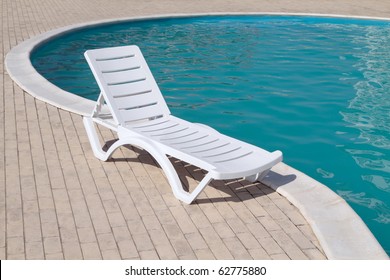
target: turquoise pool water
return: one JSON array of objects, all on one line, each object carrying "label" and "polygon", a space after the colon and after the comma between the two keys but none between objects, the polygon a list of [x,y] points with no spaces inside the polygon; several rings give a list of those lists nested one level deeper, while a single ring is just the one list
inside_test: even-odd
[{"label": "turquoise pool water", "polygon": [[328,186],[345,199],[363,219],[385,249],[390,255],[390,22],[384,21],[329,18],[280,16],[215,16],[137,21],[84,29],[61,36],[40,46],[32,55],[33,65],[40,73],[53,83],[67,91],[95,100],[98,95],[98,88],[83,57],[83,52],[88,49],[121,45],[136,44],[140,46],[173,113],[188,120],[206,123],[227,134],[270,150],[279,149],[283,151],[285,162]]}]

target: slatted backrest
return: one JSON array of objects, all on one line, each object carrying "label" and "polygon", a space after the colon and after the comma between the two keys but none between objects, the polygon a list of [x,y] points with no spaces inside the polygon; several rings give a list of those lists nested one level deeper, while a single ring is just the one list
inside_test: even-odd
[{"label": "slatted backrest", "polygon": [[118,124],[123,126],[134,121],[147,120],[153,119],[160,116],[165,116],[170,114],[169,109],[149,68],[139,48],[134,46],[129,46],[99,49],[86,51],[84,55],[94,75],[106,102],[110,109],[114,119]]}]

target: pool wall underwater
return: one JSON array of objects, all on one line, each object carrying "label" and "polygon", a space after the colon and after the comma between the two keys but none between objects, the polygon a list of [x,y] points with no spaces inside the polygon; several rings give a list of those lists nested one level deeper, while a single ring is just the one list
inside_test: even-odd
[{"label": "pool wall underwater", "polygon": [[[327,187],[299,171],[285,164],[281,163],[275,167],[263,183],[273,188],[288,199],[300,210],[312,227],[326,254],[329,259],[388,259],[387,255],[370,231],[361,219],[343,199]],[[192,15],[170,15],[154,17],[131,18],[75,25],[62,28],[45,33],[26,41],[12,49],[6,57],[6,65],[8,73],[20,87],[38,99],[65,110],[82,115],[88,115],[92,112],[95,102],[75,95],[58,88],[36,72],[30,61],[30,55],[35,49],[49,40],[73,31],[96,26],[121,22],[149,20],[153,19],[218,15],[223,14],[206,14]],[[311,15],[310,16],[322,17],[325,15]],[[258,15],[271,15],[267,13]],[[236,15],[248,15],[246,14],[232,14]],[[331,16],[335,17],[345,17],[343,16]],[[302,16],[302,14],[293,14]]]}]

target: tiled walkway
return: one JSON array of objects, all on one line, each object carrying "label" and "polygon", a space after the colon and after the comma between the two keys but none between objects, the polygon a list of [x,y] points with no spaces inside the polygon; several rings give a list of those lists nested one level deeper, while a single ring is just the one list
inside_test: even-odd
[{"label": "tiled walkway", "polygon": [[[217,182],[207,189],[193,205],[184,205],[175,199],[161,170],[149,155],[140,150],[129,147],[116,152],[112,161],[102,163],[93,156],[80,116],[56,108],[35,99],[18,87],[10,78],[5,70],[4,57],[11,48],[26,39],[46,31],[71,24],[95,20],[161,13],[221,11],[286,10],[281,1],[263,6],[258,3],[267,1],[227,1],[197,1],[196,6],[189,1],[61,0],[1,0],[0,11],[1,16],[0,111],[0,259],[325,259],[324,255],[309,225],[295,207],[273,190],[260,184],[252,185],[245,181]],[[203,172],[180,162],[174,162],[182,177],[191,187]],[[310,6],[290,7],[290,11],[305,11]],[[106,131],[101,131],[103,139],[113,139],[113,135]],[[136,6],[130,4],[144,2]],[[257,2],[250,8],[251,2]]]}]

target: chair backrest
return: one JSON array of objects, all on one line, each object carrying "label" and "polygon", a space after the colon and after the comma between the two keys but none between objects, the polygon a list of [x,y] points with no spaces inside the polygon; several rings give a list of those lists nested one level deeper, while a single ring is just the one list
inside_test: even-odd
[{"label": "chair backrest", "polygon": [[86,51],[84,55],[92,71],[106,102],[109,107],[114,119],[118,124],[123,126],[134,121],[148,120],[163,116],[169,115],[170,111],[152,74],[140,50],[136,45],[110,48],[90,50]]}]

